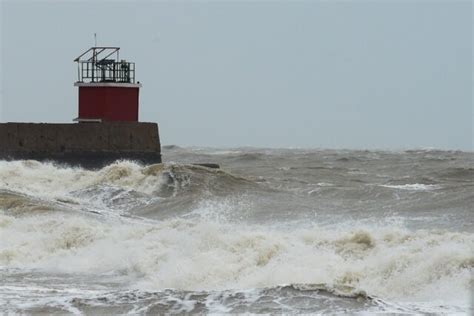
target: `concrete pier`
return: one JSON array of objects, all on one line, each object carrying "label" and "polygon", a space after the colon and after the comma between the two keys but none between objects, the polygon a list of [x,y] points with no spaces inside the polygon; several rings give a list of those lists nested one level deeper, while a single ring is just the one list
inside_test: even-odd
[{"label": "concrete pier", "polygon": [[127,122],[103,122],[101,123],[51,124],[41,123],[0,123],[0,159],[7,160],[30,159],[42,161],[52,161],[90,168],[98,168],[120,159],[135,160],[146,164],[161,163],[161,150],[157,123]]}]

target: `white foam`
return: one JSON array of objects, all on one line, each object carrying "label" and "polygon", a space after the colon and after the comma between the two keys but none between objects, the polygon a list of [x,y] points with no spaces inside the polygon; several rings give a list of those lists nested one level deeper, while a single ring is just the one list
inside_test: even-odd
[{"label": "white foam", "polygon": [[315,226],[311,229],[296,229],[292,231],[280,231],[262,227],[246,227],[200,220],[173,219],[153,224],[145,224],[137,222],[105,222],[87,218],[53,214],[44,214],[39,216],[16,218],[0,215],[0,265],[8,268],[37,269],[53,273],[58,272],[93,275],[110,274],[126,277],[131,287],[146,290],[158,290],[166,288],[193,290],[218,290],[234,288],[246,289],[296,283],[318,283],[353,286],[373,295],[396,301],[417,302],[439,301],[448,304],[468,304],[469,284],[474,262],[474,238],[473,234],[435,231],[420,231],[414,232],[388,227],[383,228],[367,227],[340,230]]},{"label": "white foam", "polygon": [[[235,201],[223,203],[203,202],[186,218],[166,220],[161,222],[120,219],[105,213],[97,218],[80,216],[76,213],[50,213],[18,217],[8,216],[0,211],[0,267],[80,274],[96,276],[115,275],[127,281],[130,288],[156,291],[166,288],[193,290],[249,289],[275,286],[281,284],[305,283],[347,285],[363,290],[370,294],[408,304],[420,304],[453,305],[467,308],[470,282],[474,265],[474,234],[429,230],[409,231],[403,228],[403,223],[394,222],[381,227],[376,224],[363,225],[352,223],[330,227],[318,225],[308,228],[297,227],[283,230],[276,227],[229,224],[226,219],[235,208]],[[125,194],[132,191],[152,195],[162,184],[161,166],[146,168],[130,162],[119,162],[96,172],[32,162],[0,162],[0,188],[23,193],[37,198],[76,201],[83,206],[106,207],[108,190],[121,189]],[[405,190],[433,190],[437,186],[424,184],[384,185],[389,188]],[[86,191],[99,186],[103,191],[94,201]],[[252,211],[250,202],[241,207]],[[318,188],[328,184],[319,183]]]},{"label": "white foam", "polygon": [[429,184],[422,184],[417,183],[413,184],[393,185],[379,185],[382,187],[391,188],[400,190],[419,191],[429,191],[437,189],[441,188],[440,187],[439,185]]},{"label": "white foam", "polygon": [[150,194],[159,188],[161,182],[160,175],[161,166],[156,166],[156,172],[153,172],[152,167],[145,168],[135,163],[128,161],[121,161],[108,166],[98,171],[90,171],[79,168],[59,167],[49,163],[41,163],[34,161],[14,161],[12,162],[0,161],[0,188],[12,190],[30,195],[48,198],[55,198],[67,195],[71,192],[87,188],[94,185],[103,184],[128,189],[132,189],[143,193]]},{"label": "white foam", "polygon": [[323,187],[331,187],[335,185],[331,183],[322,182],[317,183],[318,186]]}]

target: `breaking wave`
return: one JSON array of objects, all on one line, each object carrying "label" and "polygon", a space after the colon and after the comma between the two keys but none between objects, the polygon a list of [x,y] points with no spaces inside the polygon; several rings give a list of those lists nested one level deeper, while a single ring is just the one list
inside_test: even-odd
[{"label": "breaking wave", "polygon": [[389,227],[346,230],[315,226],[310,229],[281,230],[258,227],[238,227],[234,225],[200,220],[173,219],[155,223],[81,216],[45,214],[19,217],[0,215],[0,228],[3,236],[9,236],[0,240],[0,266],[6,268],[17,268],[50,272],[102,275],[111,278],[127,279],[131,287],[149,291],[170,288],[184,290],[214,290],[258,288],[297,283],[320,283],[337,286],[348,286],[363,290],[370,294],[386,298],[399,299],[416,297],[420,300],[465,298],[468,294],[470,278],[474,267],[474,237],[468,234],[437,231],[425,231],[411,232]]},{"label": "breaking wave", "polygon": [[[23,304],[23,309],[31,313],[42,312],[46,306],[52,312],[64,313],[64,311],[76,314],[92,309],[99,314],[109,314],[111,310],[120,310],[122,314],[137,314],[190,313],[265,313],[326,312],[345,312],[349,310],[353,312],[370,310],[377,311],[399,311],[406,312],[410,309],[387,302],[381,299],[368,296],[364,293],[346,287],[342,289],[329,287],[323,284],[291,284],[259,289],[245,290],[205,291],[181,291],[170,289],[157,292],[134,290],[119,291],[89,290],[85,289],[81,291],[66,289],[53,292],[47,288],[29,288],[35,291],[36,296],[41,298],[26,304],[14,296],[9,297],[9,302]],[[22,288],[11,288],[8,290],[20,293]],[[57,299],[57,294],[61,294],[61,299]],[[15,308],[10,308],[11,312],[15,312]]]},{"label": "breaking wave", "polygon": [[[98,290],[89,296],[65,291],[63,303],[69,311],[84,310],[84,306],[106,304],[122,304],[124,300],[134,301],[146,311],[215,312],[259,312],[292,311],[292,304],[323,304],[329,298],[336,305],[329,305],[327,309],[344,311],[347,303],[352,311],[376,309],[394,311],[466,311],[473,285],[474,259],[474,235],[467,232],[456,232],[434,228],[413,230],[407,229],[402,223],[378,221],[367,223],[348,220],[344,223],[300,222],[273,222],[266,225],[250,220],[243,222],[228,220],[234,216],[259,213],[248,199],[248,194],[260,194],[276,190],[249,178],[238,177],[226,172],[193,165],[161,164],[146,167],[129,161],[117,162],[98,171],[59,167],[52,164],[30,161],[0,162],[0,274],[13,275],[17,271],[98,279],[107,284],[119,284],[123,291]],[[405,184],[401,185],[380,185],[397,190],[434,191],[434,185]],[[0,293],[15,293],[15,283],[0,285]],[[281,293],[292,298],[281,304]],[[45,296],[55,296],[46,289]],[[422,302],[430,302],[425,309]],[[299,305],[298,312],[306,311]]]}]

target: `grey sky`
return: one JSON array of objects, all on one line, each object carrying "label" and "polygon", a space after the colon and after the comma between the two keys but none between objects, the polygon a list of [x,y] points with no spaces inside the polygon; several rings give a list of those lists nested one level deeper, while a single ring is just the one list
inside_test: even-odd
[{"label": "grey sky", "polygon": [[419,147],[473,150],[472,55],[472,1],[347,1],[343,2],[293,1],[176,2],[144,1],[129,2],[105,1],[84,2],[74,1],[5,1],[1,3],[1,92],[0,121],[69,122],[77,116],[76,65],[71,61],[93,44],[93,33],[97,32],[99,45],[121,46],[121,57],[137,62],[137,80],[142,82],[140,120],[159,122],[162,144],[209,146],[312,147],[339,148],[374,148],[393,149]]}]

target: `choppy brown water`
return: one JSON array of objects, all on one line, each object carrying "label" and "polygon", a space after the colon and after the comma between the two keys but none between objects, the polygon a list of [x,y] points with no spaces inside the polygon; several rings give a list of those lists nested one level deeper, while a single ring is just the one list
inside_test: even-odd
[{"label": "choppy brown water", "polygon": [[[428,150],[396,152],[323,150],[182,148],[170,146],[164,148],[164,165],[143,166],[125,161],[92,171],[31,161],[0,162],[0,304],[6,312],[21,313],[128,314],[191,312],[309,313],[377,311],[400,312],[469,313],[473,311],[471,303],[474,261],[474,153]],[[190,165],[197,162],[213,162],[221,164],[221,171]]]}]

